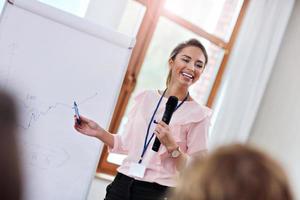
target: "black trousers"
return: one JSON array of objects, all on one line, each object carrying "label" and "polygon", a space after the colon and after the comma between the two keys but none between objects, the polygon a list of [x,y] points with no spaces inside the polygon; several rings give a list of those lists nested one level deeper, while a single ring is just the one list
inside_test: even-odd
[{"label": "black trousers", "polygon": [[107,186],[106,191],[106,195],[104,200],[167,200],[167,197],[166,197],[169,187],[161,185],[156,183],[152,183],[143,181],[139,181],[120,173],[118,173],[113,182]]}]

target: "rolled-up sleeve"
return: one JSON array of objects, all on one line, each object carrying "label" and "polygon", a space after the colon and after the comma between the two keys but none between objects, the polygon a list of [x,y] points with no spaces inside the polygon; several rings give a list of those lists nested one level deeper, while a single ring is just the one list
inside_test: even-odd
[{"label": "rolled-up sleeve", "polygon": [[128,154],[128,150],[129,150],[128,146],[130,145],[130,140],[126,139],[126,138],[130,137],[129,135],[131,134],[122,133],[124,134],[116,134],[112,135],[114,136],[114,144],[113,148],[108,148],[108,151],[111,153]]}]

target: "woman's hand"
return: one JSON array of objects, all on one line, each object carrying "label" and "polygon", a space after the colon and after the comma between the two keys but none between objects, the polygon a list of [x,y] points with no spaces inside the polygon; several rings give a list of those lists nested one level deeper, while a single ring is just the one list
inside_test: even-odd
[{"label": "woman's hand", "polygon": [[79,132],[85,135],[86,135],[99,138],[99,137],[103,131],[103,129],[95,122],[87,118],[80,115],[80,118],[81,122],[79,125],[76,121],[76,116],[74,116],[75,120],[74,128]]},{"label": "woman's hand", "polygon": [[[160,141],[167,149],[167,150],[169,153],[178,148],[178,146],[174,138],[172,137],[170,128],[165,122],[161,121],[159,121],[154,131],[156,135]],[[186,154],[182,152],[181,152],[180,156],[175,159],[175,161],[176,169],[179,171],[184,168],[185,164],[186,166],[187,158],[188,158]]]},{"label": "woman's hand", "polygon": [[98,138],[100,140],[105,143],[108,147],[113,148],[114,144],[114,139],[113,135],[105,130],[95,122],[85,117],[81,116],[80,115],[80,119],[81,121],[79,125],[76,121],[77,121],[76,116],[73,117],[75,117],[75,121],[74,128],[79,132],[85,135],[86,135]]},{"label": "woman's hand", "polygon": [[161,121],[159,122],[158,122],[156,127],[154,131],[154,132],[159,140],[160,140],[161,144],[162,144],[166,147],[169,152],[177,148],[178,145],[177,144],[171,134],[171,132],[170,128],[165,122]]}]

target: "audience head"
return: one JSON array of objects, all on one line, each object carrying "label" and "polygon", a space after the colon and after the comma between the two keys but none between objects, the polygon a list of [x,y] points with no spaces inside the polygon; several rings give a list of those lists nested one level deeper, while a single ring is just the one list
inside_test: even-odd
[{"label": "audience head", "polygon": [[21,174],[19,162],[19,155],[16,137],[17,131],[17,123],[18,119],[17,114],[16,107],[14,99],[5,92],[0,90],[0,170],[1,174],[0,185],[0,199],[10,200],[17,200],[21,199]]},{"label": "audience head", "polygon": [[278,163],[265,154],[252,147],[237,144],[219,148],[210,155],[200,160],[195,160],[183,174],[178,186],[173,194],[172,200],[291,200],[293,199],[287,178],[283,170]]}]

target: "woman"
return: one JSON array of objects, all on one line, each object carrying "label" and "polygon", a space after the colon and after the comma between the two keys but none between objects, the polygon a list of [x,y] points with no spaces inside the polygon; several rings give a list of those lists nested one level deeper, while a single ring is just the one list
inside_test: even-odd
[{"label": "woman", "polygon": [[[178,173],[185,165],[187,161],[192,156],[205,153],[207,149],[207,132],[209,124],[211,112],[207,107],[201,106],[192,99],[188,91],[189,87],[197,81],[202,73],[208,60],[207,53],[203,45],[194,38],[188,41],[180,44],[172,51],[168,62],[170,71],[167,80],[167,88],[163,91],[145,91],[135,97],[135,104],[129,115],[129,119],[125,131],[122,135],[114,135],[101,128],[98,124],[91,120],[81,116],[82,122],[79,124],[75,122],[75,129],[80,133],[98,138],[106,144],[111,152],[129,155],[118,169],[118,173],[114,181],[107,188],[106,200],[124,200],[128,199],[149,200],[157,200],[163,197],[169,187],[175,187],[176,178]],[[169,96],[175,96],[180,100],[169,125],[160,120],[165,109],[165,104]],[[151,149],[155,136],[159,139],[162,144],[157,152],[152,151]]]},{"label": "woman", "polygon": [[173,200],[293,200],[287,177],[281,167],[273,160],[268,156],[252,147],[235,144],[219,148],[213,153],[204,159],[195,161],[182,175],[183,176],[178,186],[170,199]]}]

